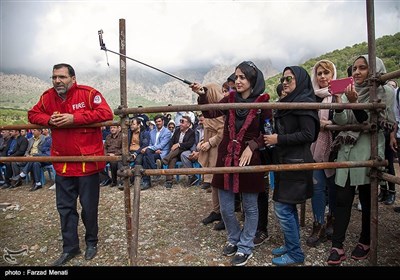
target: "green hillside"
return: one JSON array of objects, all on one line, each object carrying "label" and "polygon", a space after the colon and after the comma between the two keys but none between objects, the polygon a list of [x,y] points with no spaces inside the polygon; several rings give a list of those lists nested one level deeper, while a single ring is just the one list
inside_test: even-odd
[{"label": "green hillside", "polygon": [[[322,59],[327,59],[331,61],[336,65],[338,78],[342,78],[348,76],[346,71],[349,66],[357,56],[368,53],[368,46],[366,41],[362,43],[353,45],[352,47],[346,47],[340,50],[335,50],[315,58],[313,58],[300,65],[310,72],[316,62]],[[400,40],[400,32],[393,35],[384,36],[376,40],[376,55],[384,61],[387,71],[390,72],[400,69],[400,50],[399,46]],[[281,73],[266,80],[266,90],[270,95],[272,100],[277,100],[276,86],[278,85]]]}]

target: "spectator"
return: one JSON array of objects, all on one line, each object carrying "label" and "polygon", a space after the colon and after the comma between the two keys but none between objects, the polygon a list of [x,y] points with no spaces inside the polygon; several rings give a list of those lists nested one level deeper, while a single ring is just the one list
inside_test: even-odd
[{"label": "spectator", "polygon": [[[8,130],[1,130],[0,141],[0,156],[3,157],[7,156],[7,147],[8,143],[11,138],[10,131]],[[5,181],[2,170],[5,165],[4,163],[0,162],[0,187],[3,188]]]},{"label": "spectator", "polygon": [[[192,168],[194,162],[198,161],[200,151],[199,149],[200,145],[204,142],[204,117],[201,113],[198,118],[199,118],[199,120],[198,124],[194,130],[195,132],[195,140],[193,146],[188,150],[182,152],[180,156],[180,159],[184,168]],[[189,175],[188,178],[188,187],[195,185],[199,180],[198,176],[196,175]]]},{"label": "spectator", "polygon": [[[338,265],[347,258],[346,257],[343,245],[351,216],[351,211],[355,193],[356,186],[358,186],[359,196],[362,208],[362,212],[361,219],[362,223],[358,243],[351,254],[352,259],[361,260],[368,257],[370,250],[370,223],[371,201],[371,184],[369,174],[371,168],[365,167],[359,167],[357,168],[340,168],[336,170],[335,180],[337,195],[336,214],[332,239],[332,245],[327,262],[330,265]],[[341,131],[335,139],[332,145],[333,149],[338,150],[337,162],[350,161],[365,161],[371,159],[371,135],[369,131]],[[354,80],[354,85],[349,85],[346,89],[345,93],[336,97],[336,102],[341,103],[370,103],[370,91],[369,80],[371,73],[369,74],[368,55],[363,55],[356,58],[352,65],[352,76]],[[378,116],[379,129],[378,134],[378,156],[384,159],[384,148],[385,144],[384,129],[392,130],[395,124],[393,109],[393,95],[387,93],[394,90],[386,85],[381,85],[376,88],[377,98],[387,105],[385,110],[379,111]],[[369,113],[365,110],[354,110],[346,109],[344,110],[335,110],[334,115],[334,122],[339,125],[354,124],[361,123],[369,119]],[[387,73],[382,59],[376,58],[376,74],[380,75]]]},{"label": "spectator", "polygon": [[[284,245],[272,250],[272,254],[275,256],[272,260],[273,265],[284,266],[300,264],[304,262],[305,256],[301,246],[300,238],[299,219],[297,209],[297,204],[303,203],[313,195],[313,174],[311,170],[302,170],[300,171],[284,171],[275,173],[275,182],[273,196],[275,213],[280,224],[284,237]],[[317,110],[305,110],[281,109],[276,111],[274,122],[276,133],[269,135],[264,135],[265,145],[275,145],[272,156],[274,163],[283,164],[309,163],[314,162],[310,149],[311,143],[317,139],[320,125]],[[285,67],[280,80],[287,95],[278,101],[282,103],[289,102],[315,102],[315,96],[310,77],[304,68],[297,66]]]},{"label": "spectator", "polygon": [[[110,126],[110,134],[107,135],[104,143],[105,153],[108,156],[118,156],[122,155],[122,137],[121,128],[120,126],[116,126],[112,125],[114,126]],[[123,182],[118,180],[117,174],[118,168],[119,170],[122,166],[122,161],[113,161],[109,162],[110,166],[111,176],[111,187],[117,186],[118,184],[118,187],[123,189]]]},{"label": "spectator", "polygon": [[[175,168],[176,162],[180,159],[181,153],[191,148],[195,142],[195,135],[194,131],[191,127],[192,125],[191,120],[189,116],[182,116],[180,120],[180,124],[179,129],[176,129],[171,139],[169,144],[170,148],[170,152],[162,160],[163,164],[168,166],[169,170]],[[172,187],[172,175],[166,175],[165,188],[170,190]]]},{"label": "spectator", "polygon": [[171,132],[171,138],[175,130],[176,126],[175,122],[172,120],[171,119],[168,123],[167,128],[168,126],[168,128]]},{"label": "spectator", "polygon": [[[8,141],[6,149],[6,156],[9,157],[20,157],[24,156],[28,146],[28,141],[26,137],[20,135],[20,130],[10,130],[10,133],[11,139]],[[4,189],[9,188],[13,188],[17,187],[21,185],[21,183],[17,184],[15,183],[11,184],[11,178],[16,176],[20,173],[14,173],[13,170],[11,161],[6,163],[4,163],[6,168],[5,173],[5,183],[4,183],[2,188]]]},{"label": "spectator", "polygon": [[[314,220],[311,235],[306,239],[306,244],[311,247],[315,247],[331,238],[333,231],[333,224],[336,200],[336,196],[334,180],[335,169],[321,169],[313,171],[314,184],[313,189],[313,195],[311,199],[312,208]],[[314,66],[311,71],[311,82],[318,102],[325,103],[331,103],[335,101],[329,91],[330,81],[336,79],[336,67],[330,60],[320,60]],[[330,161],[330,148],[333,141],[333,133],[329,130],[325,130],[324,127],[333,123],[333,110],[319,110],[318,114],[320,122],[321,131],[319,132],[317,140],[311,145],[311,150],[315,162],[326,162]],[[327,223],[325,223],[325,211],[326,205],[329,205],[329,212],[327,218]],[[326,201],[326,197],[328,197],[328,204]],[[328,195],[326,191],[328,189]]]},{"label": "spectator", "polygon": [[[234,266],[244,266],[253,255],[254,243],[258,220],[258,208],[257,204],[258,194],[265,190],[264,179],[264,172],[254,173],[213,174],[212,185],[218,189],[221,214],[226,226],[228,242],[223,251],[223,255],[233,257],[230,263]],[[257,165],[261,165],[261,155],[259,149],[264,147],[260,124],[267,118],[271,118],[271,110],[245,109],[232,109],[224,111],[218,110],[203,111],[205,118],[214,118],[225,115],[224,137],[218,147],[218,155],[216,167],[223,167]],[[235,78],[236,92],[221,99],[219,103],[243,103],[266,102],[270,99],[268,95],[262,95],[265,89],[265,83],[263,73],[250,61],[244,61],[235,68]],[[242,230],[235,213],[235,193],[241,193],[245,221]],[[195,83],[191,85],[193,91],[199,94],[198,104],[209,104],[207,88]]]},{"label": "spectator", "polygon": [[[169,153],[170,149],[171,131],[164,126],[163,115],[157,115],[154,117],[154,121],[157,127],[150,132],[150,143],[148,146],[141,149],[141,153],[143,154],[143,167],[146,169],[152,169],[161,168],[161,160]],[[151,187],[151,183],[150,176],[143,176],[141,189],[143,190],[147,189]]]},{"label": "spectator", "polygon": [[[12,164],[13,174],[19,174],[11,179],[14,181],[13,186],[18,186],[22,185],[23,180],[30,171],[33,175],[33,183],[30,191],[35,191],[42,188],[41,177],[41,168],[52,163],[48,162],[13,162]],[[26,157],[43,156],[50,156],[51,141],[51,137],[45,137],[42,133],[42,129],[32,129],[33,137],[28,140],[28,146],[24,156]]]}]

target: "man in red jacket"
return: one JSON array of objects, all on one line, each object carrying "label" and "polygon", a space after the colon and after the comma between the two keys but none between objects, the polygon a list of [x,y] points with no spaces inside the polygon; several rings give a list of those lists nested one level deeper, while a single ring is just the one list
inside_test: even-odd
[{"label": "man in red jacket", "polygon": [[[102,122],[113,119],[113,113],[103,96],[94,88],[77,84],[74,70],[69,64],[56,64],[53,68],[52,82],[54,86],[42,94],[39,101],[28,113],[28,119],[30,123],[52,127],[52,139],[51,156],[104,156],[104,150],[101,131],[100,127],[92,128],[78,127],[62,128],[66,126],[85,125]],[[90,260],[97,254],[98,231],[99,177],[99,172],[105,168],[105,162],[52,162],[56,172],[56,203],[60,217],[63,242],[63,253],[52,265],[57,266],[63,265],[80,253],[78,231],[79,215],[77,211],[77,201],[78,195],[82,207],[81,216],[86,230],[85,239],[86,246],[85,259]]]}]

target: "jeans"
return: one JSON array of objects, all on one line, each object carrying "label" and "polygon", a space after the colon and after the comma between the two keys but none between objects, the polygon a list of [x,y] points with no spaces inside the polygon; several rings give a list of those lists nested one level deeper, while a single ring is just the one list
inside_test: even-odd
[{"label": "jeans", "polygon": [[324,170],[314,170],[313,177],[315,182],[313,188],[313,195],[311,200],[313,213],[314,217],[314,221],[320,224],[325,224],[325,218],[326,196],[326,190],[328,187],[328,192],[330,213],[334,213],[335,201],[336,198],[331,196],[336,196],[335,189],[334,180],[335,176],[334,175],[328,178],[326,176]]},{"label": "jeans", "polygon": [[275,209],[275,213],[279,221],[282,231],[284,235],[285,244],[284,245],[287,250],[287,254],[290,258],[296,262],[303,263],[305,258],[305,256],[301,248],[300,237],[299,221],[297,209],[296,204],[290,204],[275,202],[274,209]]},{"label": "jeans", "polygon": [[239,252],[246,254],[251,254],[254,247],[254,240],[257,228],[258,220],[258,204],[257,206],[258,193],[241,193],[243,210],[245,217],[243,228],[242,230],[235,214],[235,193],[228,190],[218,189],[221,214],[228,234],[228,242],[237,246]]}]

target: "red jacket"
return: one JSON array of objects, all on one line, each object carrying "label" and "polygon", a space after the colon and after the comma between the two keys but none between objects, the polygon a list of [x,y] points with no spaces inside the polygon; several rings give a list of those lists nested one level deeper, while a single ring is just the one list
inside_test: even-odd
[{"label": "red jacket", "polygon": [[[42,94],[38,103],[32,109],[28,111],[28,119],[30,123],[47,126],[51,116],[55,112],[74,114],[74,125],[82,125],[96,123],[111,120],[113,119],[113,113],[103,96],[95,89],[88,86],[78,85],[75,83],[69,90],[65,101],[59,97],[54,88],[49,89]],[[51,156],[104,156],[104,151],[101,129],[100,127],[92,128],[61,128],[51,127],[52,141]],[[105,166],[105,162],[52,162],[58,176],[87,176],[101,171]]]}]

